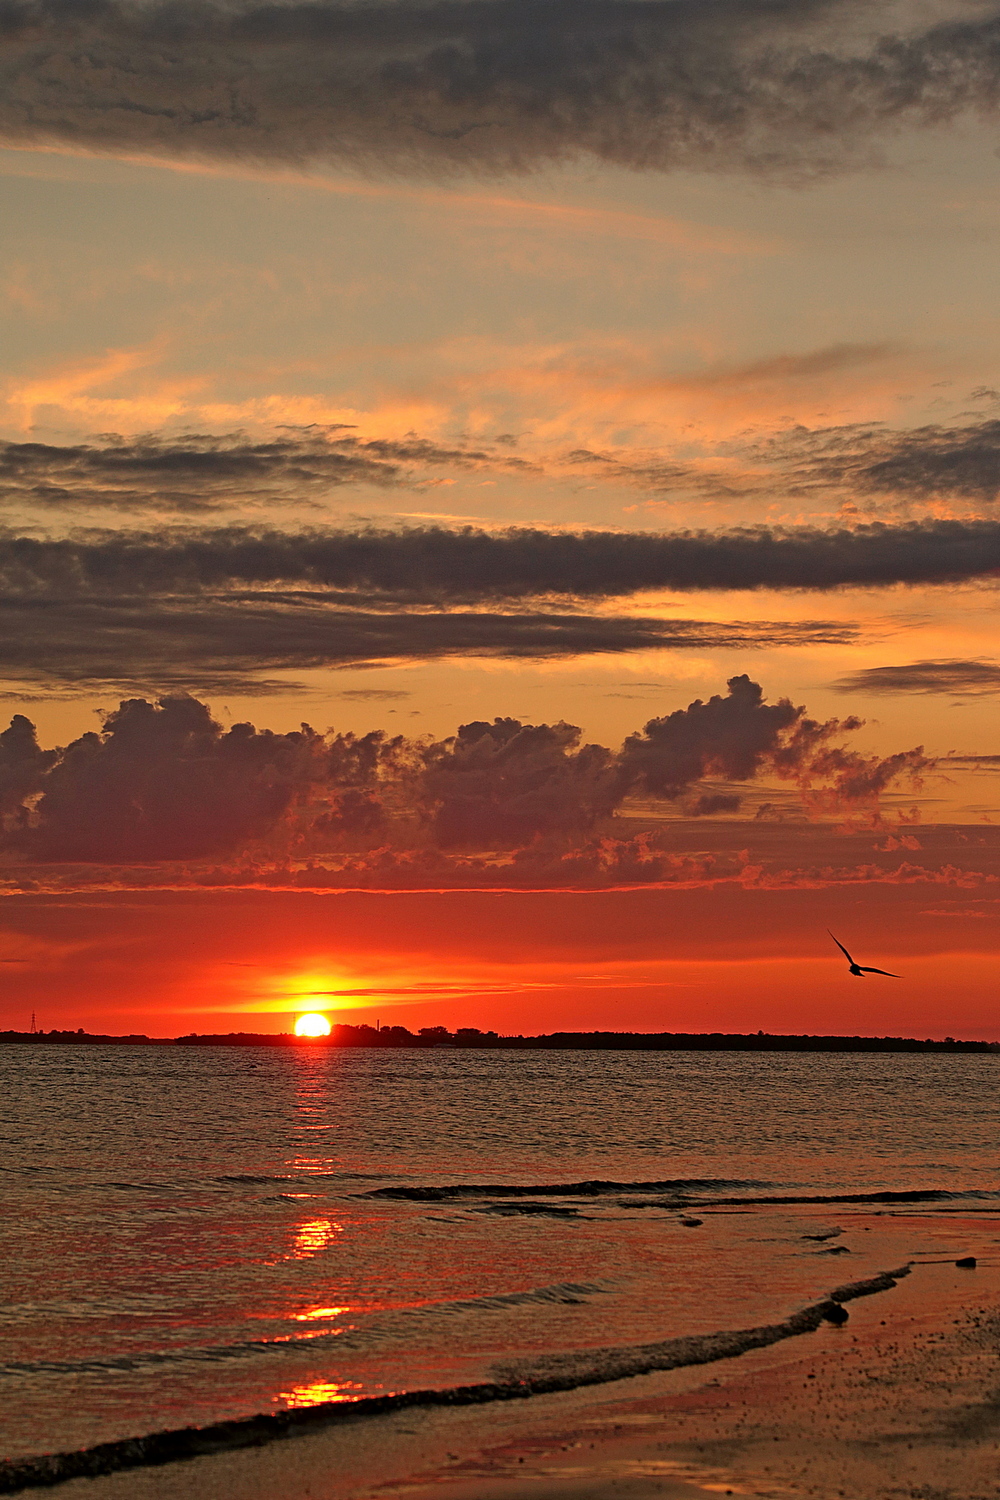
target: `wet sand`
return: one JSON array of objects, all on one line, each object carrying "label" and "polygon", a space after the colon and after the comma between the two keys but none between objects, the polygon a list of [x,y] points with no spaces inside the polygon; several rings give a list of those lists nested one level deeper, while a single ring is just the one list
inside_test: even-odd
[{"label": "wet sand", "polygon": [[849,1322],[712,1365],[618,1381],[606,1386],[475,1408],[401,1411],[250,1449],[62,1484],[53,1493],[68,1500],[390,1500],[592,1500],[612,1496],[627,1500],[687,1500],[708,1494],[829,1497],[833,1500],[985,1500],[1000,1496],[1000,1257],[997,1264],[966,1271],[950,1265],[921,1265],[892,1291],[851,1303]]}]

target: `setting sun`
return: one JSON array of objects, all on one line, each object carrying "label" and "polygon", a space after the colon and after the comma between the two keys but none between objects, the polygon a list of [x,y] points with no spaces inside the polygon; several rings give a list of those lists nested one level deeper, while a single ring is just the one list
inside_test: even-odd
[{"label": "setting sun", "polygon": [[295,1035],[301,1037],[324,1037],[329,1035],[331,1031],[331,1024],[327,1017],[318,1013],[307,1013],[298,1017],[294,1027]]}]

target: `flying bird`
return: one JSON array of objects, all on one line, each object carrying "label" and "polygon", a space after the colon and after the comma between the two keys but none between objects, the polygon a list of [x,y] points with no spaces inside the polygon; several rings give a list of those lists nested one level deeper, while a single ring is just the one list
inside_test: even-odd
[{"label": "flying bird", "polygon": [[860,977],[866,974],[876,974],[888,977],[902,977],[880,969],[872,967],[859,966],[845,947],[835,937],[829,929],[826,930],[848,960],[850,966],[849,971],[852,976]]}]

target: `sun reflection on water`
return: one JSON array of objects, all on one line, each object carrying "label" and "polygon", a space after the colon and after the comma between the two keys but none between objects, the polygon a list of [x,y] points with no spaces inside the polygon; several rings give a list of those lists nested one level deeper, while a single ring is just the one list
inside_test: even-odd
[{"label": "sun reflection on water", "polygon": [[350,1311],[349,1306],[332,1306],[330,1307],[316,1307],[308,1309],[304,1312],[292,1314],[292,1318],[297,1321],[311,1321],[331,1318]]},{"label": "sun reflection on water", "polygon": [[295,1258],[307,1258],[328,1249],[343,1230],[341,1225],[329,1219],[319,1218],[302,1223],[295,1231],[294,1252]]},{"label": "sun reflection on water", "polygon": [[277,1393],[273,1399],[277,1403],[282,1403],[286,1408],[307,1407],[330,1402],[342,1402],[357,1399],[362,1388],[357,1382],[347,1381],[317,1381],[309,1384],[297,1386],[291,1390]]}]

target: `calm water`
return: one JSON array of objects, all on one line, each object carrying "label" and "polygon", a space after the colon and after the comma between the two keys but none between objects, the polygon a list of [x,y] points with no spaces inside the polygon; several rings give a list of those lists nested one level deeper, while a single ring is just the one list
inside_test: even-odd
[{"label": "calm water", "polygon": [[[834,1286],[919,1257],[970,1252],[996,1258],[1000,1219],[990,1196],[1000,1188],[1000,1059],[991,1056],[336,1051],[0,1046],[0,1418],[4,1458],[322,1400],[477,1380],[544,1355],[752,1325],[784,1316]],[[762,1197],[940,1189],[955,1196],[933,1204],[760,1204]],[[468,1184],[515,1185],[523,1194],[406,1199],[381,1191]],[[591,1179],[626,1184],[673,1181],[674,1189],[610,1188],[595,1196],[531,1194],[534,1187]]]}]

